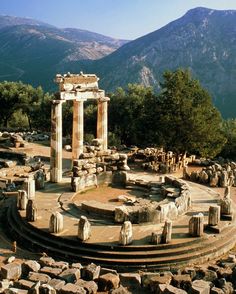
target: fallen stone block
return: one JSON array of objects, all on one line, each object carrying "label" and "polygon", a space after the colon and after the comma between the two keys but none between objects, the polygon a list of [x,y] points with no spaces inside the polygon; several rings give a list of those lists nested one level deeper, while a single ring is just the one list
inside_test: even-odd
[{"label": "fallen stone block", "polygon": [[166,294],[186,294],[189,292],[184,291],[186,290],[180,289],[170,285],[166,285],[165,289],[163,293]]},{"label": "fallen stone block", "polygon": [[57,276],[61,274],[62,270],[63,269],[57,268],[55,268],[46,266],[42,268],[41,267],[40,272],[48,275],[52,278],[56,278]]},{"label": "fallen stone block", "polygon": [[48,285],[52,286],[55,290],[59,291],[65,284],[65,281],[60,279],[53,279],[49,281]]},{"label": "fallen stone block", "polygon": [[41,273],[30,272],[28,276],[28,278],[30,281],[39,282],[40,282],[41,285],[44,284],[48,283],[51,279],[49,275]]},{"label": "fallen stone block", "polygon": [[80,286],[81,287],[85,289],[87,294],[96,294],[98,290],[98,285],[93,281],[87,281],[80,279],[75,283],[75,284]]},{"label": "fallen stone block", "polygon": [[75,284],[69,283],[65,285],[61,288],[60,293],[61,294],[86,294],[86,290],[84,289],[80,286]]},{"label": "fallen stone block", "polygon": [[210,294],[210,283],[206,281],[200,280],[196,280],[192,282],[192,285],[190,291],[191,294]]},{"label": "fallen stone block", "polygon": [[100,271],[101,267],[96,265],[92,263],[86,266],[82,269],[82,278],[88,281],[93,280],[98,278],[100,274]]},{"label": "fallen stone block", "polygon": [[39,260],[39,262],[42,267],[47,266],[52,266],[53,263],[54,265],[55,261],[52,257],[41,257]]},{"label": "fallen stone block", "polygon": [[127,290],[129,289],[124,288],[126,287],[121,286],[120,287],[116,289],[113,289],[108,293],[113,294],[131,294],[133,293]]},{"label": "fallen stone block", "polygon": [[120,277],[120,282],[122,286],[127,287],[128,287],[129,290],[134,289],[140,289],[141,287],[141,276],[137,273],[123,273],[119,275]]},{"label": "fallen stone block", "polygon": [[70,268],[65,270],[58,276],[65,281],[67,282],[65,283],[72,283],[76,282],[79,278],[80,280],[81,275],[80,270],[76,268]]},{"label": "fallen stone block", "polygon": [[34,285],[35,283],[32,281],[21,279],[17,281],[14,284],[15,287],[18,288],[27,290],[31,289]]},{"label": "fallen stone block", "polygon": [[44,284],[40,286],[39,289],[40,293],[49,294],[56,294],[56,290],[51,286],[47,284]]},{"label": "fallen stone block", "polygon": [[175,287],[182,289],[188,292],[191,287],[191,283],[192,281],[190,275],[186,274],[184,275],[174,275],[172,279],[171,284]]},{"label": "fallen stone block", "polygon": [[27,276],[29,273],[30,272],[37,272],[39,271],[41,267],[39,263],[37,261],[33,260],[28,260],[22,263],[22,274],[23,276]]},{"label": "fallen stone block", "polygon": [[7,294],[28,294],[28,290],[21,289],[15,288],[11,288],[4,290],[4,293]]},{"label": "fallen stone block", "polygon": [[107,273],[107,274],[102,275],[98,278],[97,283],[98,283],[98,287],[99,291],[108,291],[112,289],[115,289],[119,287],[120,280],[119,276],[111,273]]},{"label": "fallen stone block", "polygon": [[14,263],[9,263],[11,264],[3,265],[1,268],[1,277],[4,279],[12,280],[16,280],[20,278],[22,273],[21,266],[20,264]]}]

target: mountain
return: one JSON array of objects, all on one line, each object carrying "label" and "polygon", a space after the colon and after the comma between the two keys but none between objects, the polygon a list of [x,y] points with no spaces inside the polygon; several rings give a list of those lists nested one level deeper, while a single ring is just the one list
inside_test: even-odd
[{"label": "mountain", "polygon": [[35,86],[42,85],[46,90],[55,89],[53,79],[58,72],[64,71],[68,63],[80,60],[95,60],[111,53],[128,41],[120,40],[83,30],[69,28],[61,29],[55,27],[41,22],[29,19],[6,16],[0,16],[0,80],[21,80],[24,82],[30,83]]},{"label": "mountain", "polygon": [[119,86],[125,87],[129,82],[135,82],[153,86],[158,90],[163,72],[167,70],[174,70],[178,68],[189,68],[195,78],[199,79],[202,85],[212,94],[214,103],[220,110],[224,117],[236,117],[236,99],[236,11],[219,11],[200,7],[190,10],[182,17],[172,22],[160,29],[126,44],[111,54],[87,66],[82,64],[78,64],[77,68],[97,73],[101,79],[101,86],[106,89],[113,90]]},{"label": "mountain", "polygon": [[[220,11],[199,7],[189,11],[182,17],[151,33],[130,42],[117,40],[94,33],[71,28],[61,29],[38,23],[27,24],[12,20],[14,25],[3,26],[0,30],[0,80],[21,80],[35,85],[41,85],[47,90],[56,90],[56,85],[52,82],[56,73],[75,72],[96,73],[100,78],[100,87],[110,92],[119,86],[125,87],[129,83],[140,83],[153,86],[158,91],[163,72],[167,70],[174,70],[178,68],[190,68],[194,78],[199,79],[201,83],[212,95],[214,103],[225,117],[235,117],[236,99],[236,11],[232,10]],[[5,24],[11,22],[5,20]]]}]

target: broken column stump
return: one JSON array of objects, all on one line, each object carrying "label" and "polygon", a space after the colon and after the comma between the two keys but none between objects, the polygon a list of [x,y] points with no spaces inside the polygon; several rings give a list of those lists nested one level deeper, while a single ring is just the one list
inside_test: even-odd
[{"label": "broken column stump", "polygon": [[81,241],[85,241],[89,239],[91,235],[91,225],[87,218],[88,217],[82,216],[81,217],[78,224],[78,237]]},{"label": "broken column stump", "polygon": [[33,222],[37,220],[37,208],[33,200],[31,199],[29,199],[27,204],[26,211],[26,220],[30,222]]},{"label": "broken column stump", "polygon": [[193,216],[192,216],[190,220],[189,221],[189,234],[194,237],[201,237],[203,235],[204,227],[204,215],[201,213],[198,214]]},{"label": "broken column stump", "polygon": [[17,201],[17,206],[19,210],[26,210],[27,202],[28,204],[28,199],[27,192],[24,190],[18,190]]},{"label": "broken column stump", "polygon": [[49,225],[49,232],[54,233],[58,233],[62,231],[63,229],[63,216],[62,214],[58,212],[54,212],[54,214],[53,212],[50,218]]},{"label": "broken column stump", "polygon": [[166,220],[164,225],[161,237],[161,243],[166,244],[171,242],[172,230],[172,221],[170,220]]},{"label": "broken column stump", "polygon": [[210,226],[215,226],[219,224],[220,218],[220,206],[211,206],[209,207],[208,224]]},{"label": "broken column stump", "polygon": [[129,221],[125,221],[122,226],[121,228],[119,240],[119,244],[124,245],[122,246],[128,245],[132,243],[132,234],[133,236],[132,229],[132,223]]}]

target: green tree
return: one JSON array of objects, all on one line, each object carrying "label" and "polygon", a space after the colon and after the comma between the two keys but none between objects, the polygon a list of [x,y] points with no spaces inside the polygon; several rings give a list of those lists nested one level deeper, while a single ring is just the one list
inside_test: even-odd
[{"label": "green tree", "polygon": [[148,88],[141,85],[135,84],[129,84],[127,89],[118,88],[114,93],[110,95],[111,99],[109,105],[109,131],[113,133],[116,137],[120,138],[121,142],[122,143],[130,145],[132,144],[141,145],[145,145],[144,139],[145,137],[145,133],[149,131],[145,129],[144,121],[145,117],[144,106],[149,96],[153,96],[153,92],[152,88]]},{"label": "green tree", "polygon": [[223,131],[227,141],[220,155],[226,158],[229,158],[235,160],[236,158],[236,119],[228,119],[223,122]]},{"label": "green tree", "polygon": [[161,92],[159,96],[155,123],[155,128],[159,128],[161,130],[163,143],[167,148],[180,153],[188,152],[196,152],[203,156],[213,157],[220,152],[226,141],[222,131],[222,119],[218,110],[213,106],[211,98],[207,91],[203,89],[198,81],[192,78],[189,71],[185,70],[179,70],[172,72],[167,72],[163,75],[164,79],[163,83],[161,85]]}]

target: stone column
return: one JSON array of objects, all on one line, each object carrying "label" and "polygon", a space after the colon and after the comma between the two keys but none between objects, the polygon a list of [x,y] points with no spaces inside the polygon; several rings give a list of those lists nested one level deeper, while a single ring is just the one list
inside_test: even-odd
[{"label": "stone column", "polygon": [[59,100],[55,100],[52,102],[51,115],[51,146],[50,167],[50,181],[56,183],[61,182],[62,178],[62,102],[64,102]]},{"label": "stone column", "polygon": [[166,244],[171,242],[172,232],[172,221],[170,220],[166,220],[164,225],[161,237],[161,243]]},{"label": "stone column", "polygon": [[80,101],[74,100],[73,103],[73,123],[72,142],[72,161],[76,159],[78,159],[80,154],[83,153],[83,144],[84,126],[84,113],[83,106],[84,108],[83,102],[85,101],[81,100]]},{"label": "stone column", "polygon": [[189,221],[189,234],[192,236],[197,237],[201,237],[203,235],[204,231],[204,215],[201,213],[198,214],[193,216],[192,216],[190,220]]},{"label": "stone column", "polygon": [[107,150],[108,142],[107,135],[108,137],[108,113],[107,111],[108,107],[108,103],[106,103],[110,100],[108,97],[104,97],[104,98],[98,100],[97,120],[97,138],[102,140],[102,150]]},{"label": "stone column", "polygon": [[211,206],[209,207],[208,224],[210,226],[214,226],[218,225],[218,224],[220,220],[220,206]]}]

